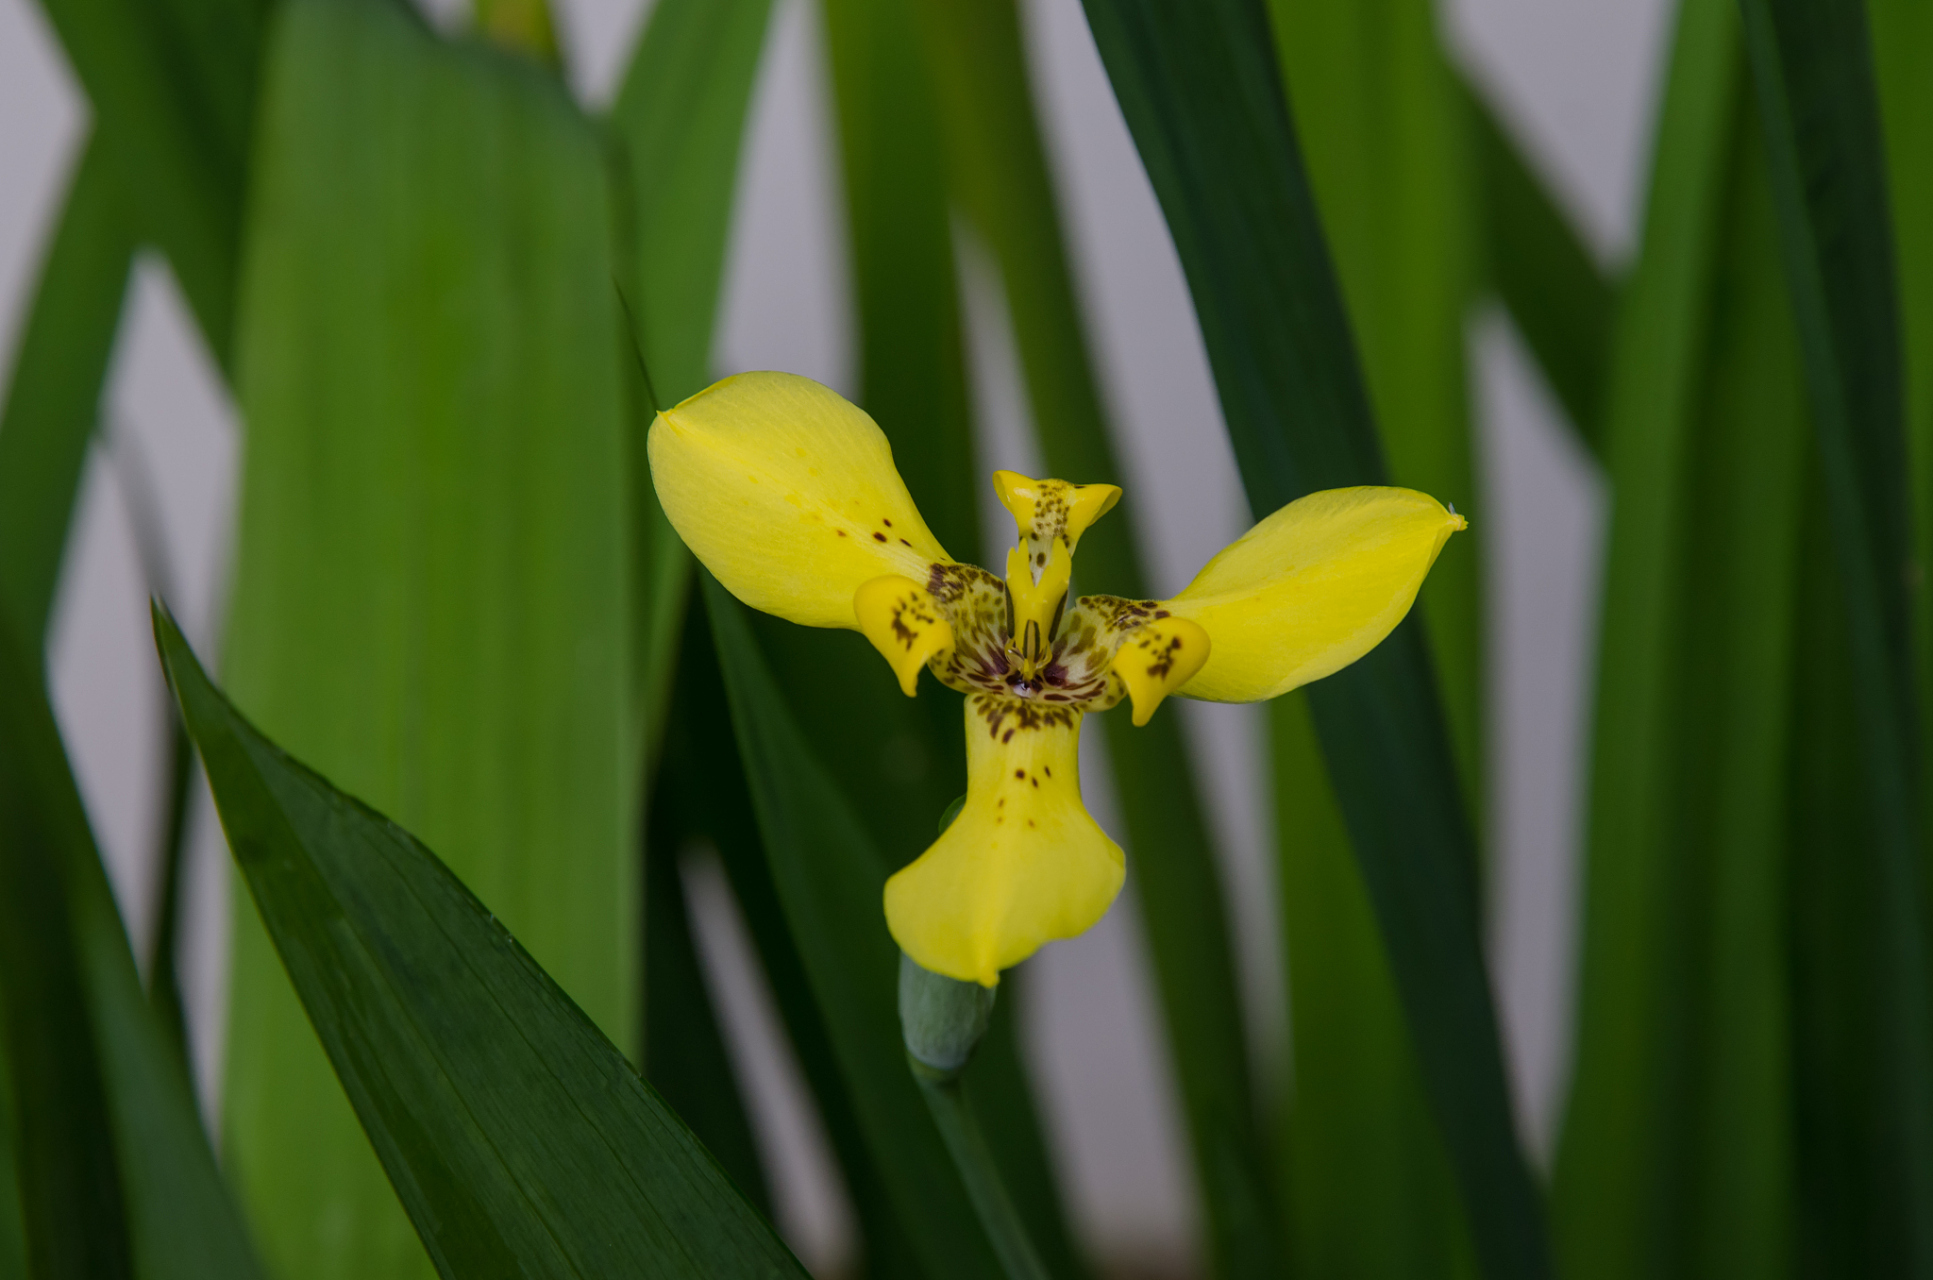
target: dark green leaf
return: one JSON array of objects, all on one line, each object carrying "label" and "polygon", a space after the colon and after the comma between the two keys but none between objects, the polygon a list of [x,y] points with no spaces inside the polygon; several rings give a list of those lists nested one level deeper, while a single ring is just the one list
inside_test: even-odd
[{"label": "dark green leaf", "polygon": [[135,242],[110,157],[97,139],[91,137],[80,155],[23,329],[0,423],[0,603],[22,635],[38,642],[45,631],[84,463],[98,413],[104,378],[118,327]]},{"label": "dark green leaf", "polygon": [[[1268,23],[1256,0],[1210,0],[1183,7],[1142,0],[1087,0],[1089,23],[1162,206],[1186,272],[1251,508],[1260,516],[1313,489],[1383,481],[1385,474],[1376,432],[1274,62]],[[1482,1267],[1492,1277],[1544,1275],[1549,1265],[1539,1197],[1517,1143],[1477,924],[1476,855],[1445,723],[1420,629],[1411,621],[1364,660],[1310,689],[1315,721],[1372,903],[1379,919],[1434,1115],[1442,1128]]]},{"label": "dark green leaf", "polygon": [[805,1276],[794,1259],[694,1137],[599,1030],[440,860],[396,824],[353,800],[263,738],[212,685],[170,618],[157,611],[156,634],[173,689],[205,766],[228,840],[262,919],[371,1141],[442,1275],[751,1277]]},{"label": "dark green leaf", "polygon": [[[1253,1108],[1246,1044],[1222,891],[1179,720],[1171,714],[1136,729],[1123,714],[1104,720],[1168,1035],[1192,1137],[1201,1199],[1214,1254],[1227,1274],[1274,1274],[1279,1268],[1273,1206]],[[999,264],[1037,433],[1047,462],[1055,474],[1083,483],[1123,481],[1092,368],[1031,93],[1015,5],[947,0],[921,7],[946,136],[953,188]],[[1132,495],[1125,507],[1081,538],[1082,581],[1099,590],[1137,598],[1149,593],[1135,544]],[[1036,1224],[1034,1234],[1051,1266],[1061,1269],[1052,1238]]]},{"label": "dark green leaf", "polygon": [[156,243],[167,255],[218,363],[231,370],[235,299],[247,157],[254,117],[257,64],[267,12],[266,0],[42,0],[91,103],[103,145],[123,191],[139,194],[126,208],[142,237]]},{"label": "dark green leaf", "polygon": [[1903,354],[1885,155],[1865,5],[1806,0],[1743,0],[1745,38],[1765,139],[1783,254],[1819,450],[1820,470],[1847,626],[1858,749],[1869,809],[1879,908],[1869,925],[1879,942],[1880,1096],[1889,1138],[1875,1149],[1894,1274],[1933,1277],[1933,1028],[1928,1003],[1927,913],[1910,588],[1915,579],[1904,416]]},{"label": "dark green leaf", "polygon": [[1694,926],[1664,909],[1690,903],[1690,880],[1672,839],[1679,833],[1673,799],[1677,700],[1686,690],[1676,664],[1687,641],[1686,592],[1706,587],[1680,578],[1690,554],[1688,525],[1698,496],[1691,473],[1716,270],[1740,100],[1736,21],[1729,0],[1690,0],[1681,8],[1660,113],[1640,258],[1625,288],[1606,388],[1607,460],[1617,500],[1605,574],[1575,1057],[1577,1064],[1554,1177],[1553,1212],[1564,1269],[1581,1277],[1628,1277],[1655,1273],[1667,1245],[1661,1215],[1682,1201],[1661,1173],[1689,1174],[1663,1155],[1688,1121],[1666,1104],[1669,1085],[1690,1075],[1682,1054],[1693,978],[1685,951]]},{"label": "dark green leaf", "polygon": [[1601,457],[1604,386],[1617,294],[1561,205],[1477,87],[1466,84],[1460,90],[1471,127],[1471,159],[1476,168],[1480,230],[1488,283],[1509,313],[1547,383],[1588,448]]},{"label": "dark green leaf", "polygon": [[[393,5],[315,0],[282,11],[267,73],[241,326],[239,399],[248,425],[228,666],[229,688],[276,738],[431,840],[613,1040],[630,1044],[635,1013],[637,747],[631,687],[628,454],[610,195],[602,140],[539,67],[481,46],[442,43]],[[424,1274],[429,1267],[254,917],[238,916],[226,1135],[234,1174],[284,1280]]]},{"label": "dark green leaf", "polygon": [[750,1203],[769,1216],[771,1202],[752,1129],[741,1099],[694,943],[679,868],[678,851],[695,832],[692,799],[683,769],[661,768],[650,801],[646,846],[643,1074],[712,1153]]},{"label": "dark green leaf", "polygon": [[[1466,132],[1430,5],[1412,0],[1270,0],[1278,53],[1318,207],[1335,259],[1393,481],[1473,510],[1464,316],[1477,264],[1477,219]],[[1431,1119],[1379,935],[1346,841],[1308,840],[1337,810],[1318,751],[1294,748],[1285,735],[1309,729],[1305,701],[1277,716],[1278,786],[1301,797],[1310,813],[1282,812],[1279,853],[1296,1030],[1289,1193],[1300,1265],[1313,1274],[1449,1275],[1469,1269],[1468,1241],[1439,1132]],[[1481,509],[1471,531],[1448,544],[1419,596],[1472,810],[1482,796]],[[1286,776],[1297,761],[1313,772],[1306,780]]]},{"label": "dark green leaf", "polygon": [[0,617],[0,986],[15,1161],[30,1274],[52,1280],[140,1277],[144,1280],[255,1280],[260,1275],[236,1212],[221,1182],[183,1065],[148,1004],[40,682],[36,653],[17,643],[10,623]]},{"label": "dark green leaf", "polygon": [[881,900],[887,872],[867,833],[801,737],[759,652],[741,608],[707,575],[701,575],[739,749],[751,787],[773,883],[853,1103],[856,1118],[895,1211],[924,1270],[933,1277],[997,1275],[998,1266],[906,1063],[897,1020],[898,952],[886,928]]},{"label": "dark green leaf", "polygon": [[[629,197],[629,225],[620,227],[628,307],[656,394],[665,408],[699,391],[711,380],[710,356],[744,128],[772,0],[667,0],[653,7],[610,118],[629,171],[618,185]],[[641,533],[637,693],[643,704],[647,752],[654,749],[668,700],[679,631],[689,594],[690,557],[658,506],[639,452],[634,520]],[[640,423],[647,428],[654,409],[641,405]]]}]

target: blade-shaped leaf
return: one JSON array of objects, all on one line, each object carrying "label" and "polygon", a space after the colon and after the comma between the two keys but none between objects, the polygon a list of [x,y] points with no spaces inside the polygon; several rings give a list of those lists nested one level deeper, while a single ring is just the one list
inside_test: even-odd
[{"label": "blade-shaped leaf", "polygon": [[1880,945],[1877,1054],[1887,1068],[1877,1082],[1887,1135],[1871,1152],[1883,1170],[1872,1181],[1884,1190],[1884,1230],[1897,1275],[1933,1276],[1933,1011],[1929,1011],[1928,921],[1919,771],[1920,734],[1909,584],[1915,580],[1904,415],[1903,359],[1885,149],[1865,6],[1802,0],[1743,0],[1745,40],[1764,134],[1784,259],[1818,445],[1827,520],[1831,529],[1853,676],[1851,689],[1880,906],[1870,925]]},{"label": "blade-shaped leaf", "polygon": [[[620,226],[626,293],[639,344],[661,405],[669,406],[699,391],[711,380],[711,350],[744,129],[772,0],[667,0],[653,7],[610,117],[626,159],[617,185],[629,195],[629,226]],[[689,595],[690,557],[660,511],[640,457],[633,517],[641,534],[637,694],[643,704],[647,754],[654,752],[668,700],[679,632]],[[641,428],[648,427],[654,408],[636,405]]]},{"label": "blade-shaped leaf", "polygon": [[267,931],[385,1167],[442,1275],[774,1277],[806,1274],[700,1144],[586,1015],[443,863],[399,826],[348,797],[262,736],[213,686],[171,620],[157,610],[156,635],[177,700],[204,762],[225,832]]},{"label": "blade-shaped leaf", "polygon": [[1588,449],[1602,457],[1603,392],[1617,293],[1580,237],[1569,216],[1478,87],[1464,83],[1460,92],[1468,115],[1486,281],[1508,311],[1549,386]]},{"label": "blade-shaped leaf", "polygon": [[10,621],[0,617],[0,1013],[4,1037],[22,1225],[30,1275],[49,1278],[140,1277],[144,1280],[256,1280],[261,1274],[216,1167],[184,1067],[146,998],[40,682],[36,655],[16,642]]},{"label": "blade-shaped leaf", "polygon": [[110,156],[96,137],[90,137],[80,154],[21,334],[0,423],[0,602],[23,635],[38,641],[45,631],[88,446],[96,422],[106,370],[118,328],[135,242]]},{"label": "blade-shaped leaf", "polygon": [[[1256,0],[1212,0],[1180,7],[1149,0],[1087,0],[1089,23],[1162,206],[1186,272],[1252,510],[1262,516],[1311,489],[1382,481],[1384,470],[1376,432],[1275,66],[1267,19]],[[1434,1114],[1444,1133],[1481,1265],[1493,1277],[1546,1275],[1549,1265],[1539,1197],[1518,1147],[1477,926],[1476,856],[1447,730],[1419,627],[1412,621],[1361,662],[1310,688],[1315,723],[1388,952]]]},{"label": "blade-shaped leaf", "polygon": [[[1167,715],[1137,729],[1126,716],[1108,716],[1104,722],[1164,1018],[1194,1148],[1196,1174],[1212,1248],[1223,1274],[1274,1274],[1280,1267],[1268,1170],[1258,1146],[1245,1034],[1222,890],[1179,719]],[[1081,483],[1122,483],[1089,353],[1034,107],[1016,8],[1011,2],[947,0],[920,7],[944,121],[952,188],[999,264],[1037,435],[1050,470]],[[1134,599],[1150,594],[1135,543],[1131,501],[1081,538],[1083,583]],[[1049,1268],[1065,1272],[1057,1231],[1033,1226]],[[1035,1200],[1015,1189],[1024,1212]],[[1004,1130],[996,1123],[988,1128],[996,1144]]]},{"label": "blade-shaped leaf", "polygon": [[262,0],[170,0],[146,5],[124,0],[42,0],[90,101],[108,157],[124,191],[140,193],[126,208],[143,237],[159,245],[168,256],[217,362],[230,370],[247,154],[254,120],[257,64],[269,6]]},{"label": "blade-shaped leaf", "polygon": [[[622,353],[603,142],[543,71],[509,54],[441,42],[393,5],[304,1],[285,8],[272,41],[241,323],[240,400],[248,426],[228,662],[233,694],[279,740],[430,839],[614,1041],[629,1043],[634,1014],[636,741],[629,684],[631,610]],[[254,916],[238,912],[226,1134],[233,1170],[283,1277],[386,1277],[429,1268]]]},{"label": "blade-shaped leaf", "polygon": [[898,952],[885,926],[882,899],[886,870],[868,835],[800,734],[759,652],[741,607],[708,575],[701,576],[740,753],[751,787],[772,879],[866,1140],[896,1213],[925,1272],[936,1277],[997,1275],[998,1265],[906,1064],[897,1017]]},{"label": "blade-shaped leaf", "polygon": [[[1476,224],[1466,132],[1430,5],[1411,0],[1334,3],[1270,0],[1277,49],[1319,211],[1333,251],[1393,481],[1470,509],[1473,503],[1463,321],[1476,267]],[[1314,1274],[1448,1275],[1470,1266],[1455,1188],[1402,1025],[1401,1007],[1348,846],[1322,838],[1336,805],[1318,755],[1285,742],[1276,777],[1313,809],[1309,818],[1282,813],[1279,854],[1295,1029],[1289,1189],[1300,1265]],[[1419,598],[1472,810],[1482,797],[1481,543],[1460,537],[1444,549]],[[1276,720],[1278,739],[1307,723],[1305,714]],[[1283,775],[1299,759],[1316,773],[1294,782]]]}]

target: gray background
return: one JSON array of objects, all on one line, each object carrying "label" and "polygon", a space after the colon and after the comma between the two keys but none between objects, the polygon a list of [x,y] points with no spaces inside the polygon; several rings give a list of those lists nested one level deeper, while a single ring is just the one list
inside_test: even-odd
[{"label": "gray background", "polygon": [[[1470,327],[1481,480],[1464,507],[1490,535],[1494,880],[1491,949],[1522,1120],[1540,1160],[1548,1150],[1566,1066],[1580,769],[1604,495],[1503,320],[1479,314]],[[149,476],[177,609],[198,645],[218,644],[238,443],[234,416],[164,265],[143,263],[121,334],[107,393],[107,439],[90,461],[54,621],[52,671],[55,706],[138,947],[150,931],[162,693],[149,646],[144,587],[133,552],[141,475]],[[1243,506],[1179,266],[1086,30],[1077,0],[1022,0],[1050,145],[1110,405],[1127,434],[1128,496],[1148,540],[1157,590],[1173,590],[1241,528]],[[1185,1156],[1134,912],[1126,899],[1089,935],[1049,947],[1037,962],[1026,1010],[1037,1079],[1079,1227],[1100,1254],[1151,1270],[1181,1264],[1197,1225],[1186,1191]],[[778,0],[750,129],[717,352],[718,372],[781,367],[851,389],[853,345],[817,8],[808,0]],[[1661,0],[1453,0],[1441,16],[1456,55],[1490,88],[1607,263],[1628,256],[1638,216],[1657,70],[1670,16]],[[836,1270],[853,1245],[851,1219],[719,874],[702,863],[689,880],[705,962],[778,1187],[780,1225],[810,1265]],[[86,125],[86,105],[34,0],[0,0],[0,352],[10,350],[68,167]],[[1227,857],[1226,876],[1260,1063],[1279,1087],[1287,1048],[1257,708],[1184,706]],[[1037,470],[1003,299],[981,251],[962,230],[959,239],[984,469]],[[205,1100],[218,1092],[227,900],[226,857],[204,804],[195,841],[189,963],[196,1053]],[[574,80],[592,103],[608,98],[648,0],[563,0],[560,13]],[[1104,769],[1086,770],[1090,806],[1118,832]],[[987,491],[989,530],[1005,522]]]}]

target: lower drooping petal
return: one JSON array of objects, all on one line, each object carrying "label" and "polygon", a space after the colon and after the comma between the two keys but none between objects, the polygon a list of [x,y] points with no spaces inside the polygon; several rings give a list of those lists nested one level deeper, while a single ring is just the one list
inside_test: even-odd
[{"label": "lower drooping petal", "polygon": [[886,883],[885,906],[890,931],[902,950],[924,968],[957,979],[994,987],[1000,971],[1022,961],[1047,942],[1083,933],[1104,914],[1124,883],[1124,854],[1088,815],[1080,796],[1077,754],[1080,711],[991,694],[973,694],[967,704],[969,787],[964,808],[934,845]]},{"label": "lower drooping petal", "polygon": [[1394,487],[1360,487],[1316,492],[1280,508],[1216,556],[1178,596],[1162,605],[1176,616],[1199,623],[1213,642],[1207,663],[1179,692],[1200,699],[1236,702],[1269,699],[1348,666],[1382,641],[1407,614],[1421,585],[1448,537],[1467,523],[1427,494]]}]

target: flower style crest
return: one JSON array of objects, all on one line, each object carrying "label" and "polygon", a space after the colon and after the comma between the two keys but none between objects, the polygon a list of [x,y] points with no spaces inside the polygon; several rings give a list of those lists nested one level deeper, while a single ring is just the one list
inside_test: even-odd
[{"label": "flower style crest", "polygon": [[1443,544],[1466,522],[1429,496],[1403,488],[1365,487],[1318,492],[1284,506],[1216,556],[1184,590],[1166,602],[1069,594],[1073,556],[1083,533],[1121,498],[1119,488],[995,472],[994,486],[1018,527],[1004,577],[949,557],[926,527],[893,465],[887,439],[868,415],[827,388],[794,374],[750,373],[727,379],[657,416],[647,442],[653,480],[664,512],[695,555],[744,604],[808,626],[852,628],[867,636],[910,697],[922,669],[967,695],[968,791],[962,812],[931,847],[887,882],[884,905],[891,935],[926,970],[986,986],[1049,941],[1082,933],[1103,915],[1124,881],[1125,857],[1082,806],[1076,753],[1082,717],[1129,700],[1135,725],[1144,725],[1169,694],[1233,702],[1269,699],[1347,666],[1376,645],[1404,618]]}]

